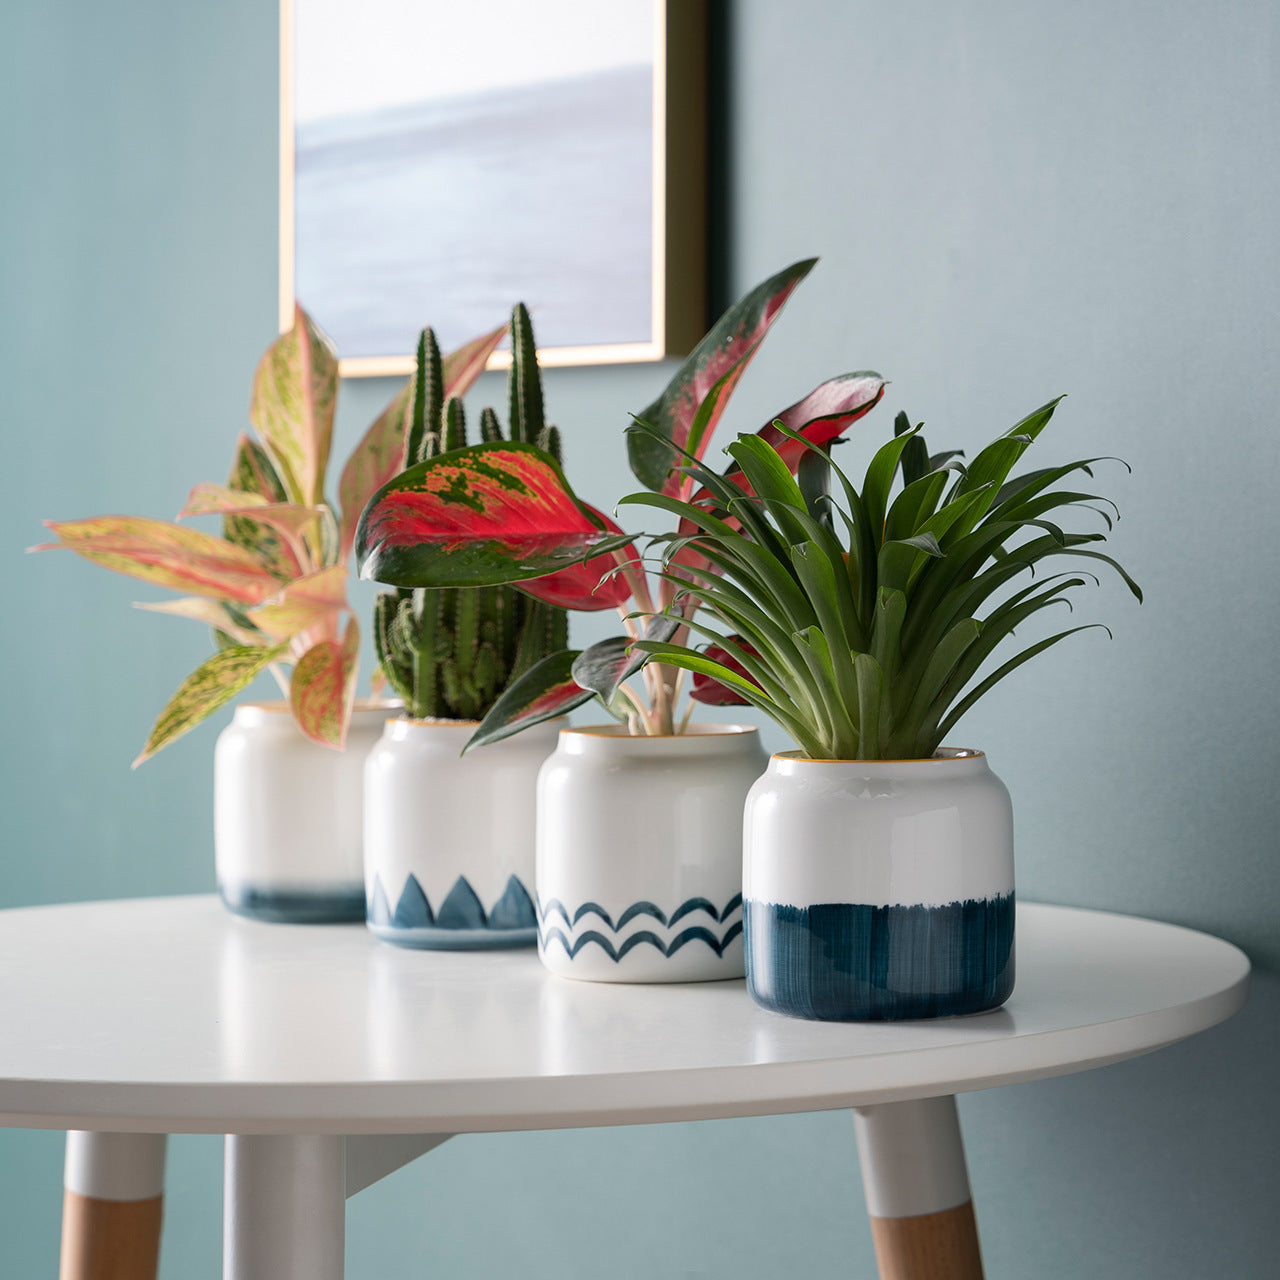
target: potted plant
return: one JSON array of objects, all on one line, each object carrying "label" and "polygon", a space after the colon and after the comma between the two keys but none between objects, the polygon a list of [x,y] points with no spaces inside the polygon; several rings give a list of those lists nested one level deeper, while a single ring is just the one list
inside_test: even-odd
[{"label": "potted plant", "polygon": [[[729,449],[739,476],[720,477],[686,455],[686,469],[700,486],[690,500],[674,504],[642,493],[623,500],[677,512],[681,524],[666,553],[667,574],[680,590],[696,591],[719,630],[688,623],[712,643],[705,651],[658,638],[637,641],[634,650],[717,683],[779,722],[800,747],[774,756],[746,802],[744,829],[744,883],[747,977],[752,996],[767,1009],[817,1019],[891,1019],[966,1013],[997,1007],[1009,996],[1015,978],[1012,816],[1009,796],[980,751],[943,746],[965,713],[1006,675],[1086,625],[1059,631],[1028,645],[984,675],[987,661],[1016,628],[1069,598],[1092,574],[1036,572],[1056,559],[1100,561],[1116,569],[1139,601],[1141,592],[1119,565],[1095,546],[1107,534],[1064,532],[1058,512],[1087,507],[1110,527],[1109,500],[1076,489],[1070,479],[1097,459],[1010,474],[1053,415],[1057,400],[1027,416],[965,465],[956,452],[929,455],[919,428],[899,414],[894,438],[876,452],[859,487],[822,450],[779,423],[780,437],[806,451],[797,477],[768,439],[741,437]],[[655,426],[638,423],[641,439],[662,440]]]},{"label": "potted plant", "polygon": [[[405,706],[399,717],[389,720],[366,765],[364,858],[369,927],[383,939],[403,945],[432,948],[485,948],[533,944],[536,939],[534,892],[534,818],[537,772],[555,745],[557,723],[542,723],[520,737],[492,743],[464,756],[463,749],[506,686],[568,643],[565,610],[506,585],[444,588],[410,587],[378,595],[373,630],[382,674]],[[418,465],[466,447],[466,421],[461,399],[445,394],[442,362],[433,332],[427,328],[419,340],[406,461]],[[559,432],[544,422],[540,372],[528,311],[519,304],[512,315],[512,439],[533,441],[559,462]],[[506,441],[495,410],[485,408],[478,419],[484,442]]]},{"label": "potted plant", "polygon": [[[702,980],[742,975],[740,808],[765,763],[754,726],[691,723],[694,702],[719,700],[716,690],[696,688],[683,711],[684,678],[678,669],[629,652],[636,638],[681,642],[696,603],[686,594],[679,613],[668,578],[648,579],[631,535],[574,495],[553,455],[514,433],[511,443],[489,442],[423,461],[381,487],[361,517],[356,544],[362,575],[405,589],[506,583],[570,609],[619,609],[624,632],[581,651],[565,648],[532,667],[498,699],[468,743],[468,750],[494,743],[594,700],[613,722],[561,731],[556,752],[540,772],[537,825],[537,898],[540,956],[554,972],[589,980],[654,982]],[[797,263],[761,284],[723,315],[644,415],[655,423],[656,438],[629,438],[631,468],[663,504],[692,494],[671,446],[701,458],[731,394],[790,294],[814,263]],[[825,383],[779,416],[802,439],[827,444],[872,407],[884,391],[878,375],[855,372]],[[768,424],[763,437],[779,439],[787,459],[796,464],[805,451]]]},{"label": "potted plant", "polygon": [[[179,517],[221,516],[221,537],[178,523],[131,516],[105,516],[49,524],[60,546],[113,571],[183,593],[179,599],[139,607],[200,621],[213,629],[216,651],[181,684],[156,721],[135,767],[204,720],[267,670],[277,679],[285,702],[241,704],[215,751],[215,845],[219,890],[230,909],[262,918],[298,921],[364,918],[361,842],[362,762],[381,732],[387,705],[355,702],[359,630],[346,600],[346,579],[356,520],[369,495],[403,466],[409,393],[407,384],[370,428],[343,468],[337,508],[324,495],[338,385],[338,358],[326,337],[299,307],[293,328],[270,346],[256,370],[249,416],[258,436],[241,434],[227,485],[199,484],[192,490]],[[458,394],[473,382],[505,332],[505,326],[461,348],[443,363],[448,393]]]}]

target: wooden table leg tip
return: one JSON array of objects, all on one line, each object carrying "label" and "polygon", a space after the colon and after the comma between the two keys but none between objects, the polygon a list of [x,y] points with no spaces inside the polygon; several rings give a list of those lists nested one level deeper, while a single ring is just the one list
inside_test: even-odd
[{"label": "wooden table leg tip", "polygon": [[881,1280],[983,1280],[982,1261],[972,1201],[934,1214],[900,1218],[870,1218]]},{"label": "wooden table leg tip", "polygon": [[139,1201],[111,1201],[64,1191],[60,1280],[156,1280],[162,1220],[163,1196]]}]

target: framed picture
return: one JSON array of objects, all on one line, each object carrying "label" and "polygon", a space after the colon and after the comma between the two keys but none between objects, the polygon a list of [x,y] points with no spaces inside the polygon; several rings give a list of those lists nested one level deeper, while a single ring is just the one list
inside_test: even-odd
[{"label": "framed picture", "polygon": [[[705,329],[705,91],[706,13],[701,0],[281,0],[280,325],[291,327],[296,299],[331,336],[347,377],[410,373],[418,331],[430,323],[446,350],[502,323],[516,301],[525,301],[533,315],[543,364],[560,365],[647,361],[688,353]],[[510,362],[500,350],[493,365]]]}]

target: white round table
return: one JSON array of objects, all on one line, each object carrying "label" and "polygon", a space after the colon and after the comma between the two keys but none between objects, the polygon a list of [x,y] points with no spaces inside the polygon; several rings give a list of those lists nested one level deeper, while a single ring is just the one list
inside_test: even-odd
[{"label": "white round table", "polygon": [[[0,1125],[69,1129],[63,1280],[122,1280],[154,1272],[166,1133],[227,1133],[224,1275],[230,1280],[335,1280],[342,1275],[343,1199],[452,1135],[853,1108],[882,1276],[975,1275],[981,1270],[939,1270],[972,1221],[954,1094],[1066,1073],[1132,1057],[1196,1033],[1230,1016],[1244,1001],[1250,964],[1238,948],[1199,932],[1130,917],[1029,903],[1018,905],[1016,988],[1004,1008],[983,1015],[916,1023],[837,1024],[787,1019],[755,1008],[741,982],[662,986],[585,984],[554,978],[531,952],[427,952],[391,948],[358,926],[268,926],[233,917],[211,896],[31,908],[0,913]],[[117,1262],[122,1238],[145,1237],[125,1270],[110,1270],[101,1242],[114,1232]]]}]

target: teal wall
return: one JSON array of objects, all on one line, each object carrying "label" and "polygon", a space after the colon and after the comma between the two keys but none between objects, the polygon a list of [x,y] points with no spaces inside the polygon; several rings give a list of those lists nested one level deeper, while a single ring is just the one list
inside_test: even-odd
[{"label": "teal wall", "polygon": [[[1048,655],[972,714],[962,736],[987,748],[1015,795],[1023,895],[1149,914],[1213,930],[1245,946],[1260,968],[1251,1004],[1232,1024],[1143,1061],[963,1099],[972,1173],[992,1278],[1273,1276],[1280,1008],[1275,758],[1280,458],[1274,418],[1280,390],[1277,8],[1263,1],[1022,4],[741,0],[719,11],[716,273],[721,302],[796,256],[823,255],[738,393],[727,428],[749,429],[827,374],[870,365],[893,379],[888,405],[862,431],[871,440],[900,406],[931,424],[934,442],[975,446],[1054,393],[1071,392],[1042,447],[1055,458],[1117,452],[1135,468],[1103,474],[1125,513],[1114,543],[1149,593],[1141,610],[1109,583],[1081,611],[1114,624],[1114,643],[1093,633]],[[0,905],[211,889],[210,774],[215,728],[206,727],[135,774],[126,768],[164,697],[205,650],[199,630],[127,608],[147,592],[63,556],[23,557],[42,520],[116,510],[171,516],[194,480],[221,478],[275,314],[275,10],[269,0],[183,6],[153,0],[16,0],[5,7],[0,45],[0,341],[9,498],[0,508],[0,561],[9,587],[0,640],[10,679],[0,750]],[[420,1276],[681,1276],[872,1275],[848,1115],[462,1139],[351,1203],[348,1273],[359,1280]],[[578,487],[604,505],[627,484],[619,429],[664,380],[661,369],[553,371],[548,389]],[[51,1134],[0,1133],[0,1274],[53,1275],[57,1245],[61,1141]],[[163,1273],[167,1280],[211,1280],[219,1274],[219,1142],[183,1137],[173,1142]],[[368,382],[344,388],[340,448],[347,448],[389,389]]]}]

